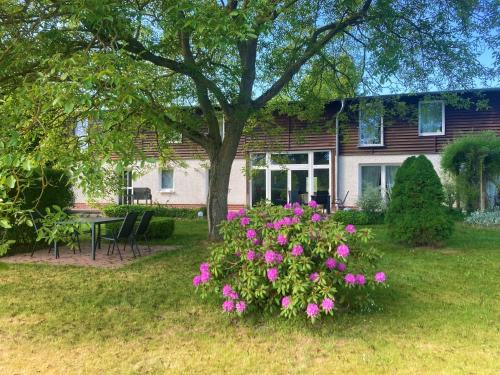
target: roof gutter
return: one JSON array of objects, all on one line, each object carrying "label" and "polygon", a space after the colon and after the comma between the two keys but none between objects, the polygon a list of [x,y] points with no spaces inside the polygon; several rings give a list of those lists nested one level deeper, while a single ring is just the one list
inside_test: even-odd
[{"label": "roof gutter", "polygon": [[335,124],[335,166],[334,170],[335,186],[335,196],[334,198],[335,208],[338,209],[339,183],[339,177],[338,179],[339,173],[339,117],[344,108],[345,101],[341,98],[341,106],[339,110],[336,115]]}]

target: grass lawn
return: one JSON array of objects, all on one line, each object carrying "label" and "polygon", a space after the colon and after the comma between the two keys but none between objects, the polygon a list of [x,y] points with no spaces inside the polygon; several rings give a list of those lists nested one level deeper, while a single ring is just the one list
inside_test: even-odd
[{"label": "grass lawn", "polygon": [[199,263],[208,256],[204,221],[178,221],[175,236],[167,242],[182,245],[179,249],[145,258],[129,266],[117,270],[55,266],[0,264],[0,374],[38,373],[43,374],[154,374],[170,373],[187,374],[334,374],[346,372],[353,374],[376,373],[441,373],[500,374],[500,229],[474,229],[460,225],[446,248],[437,250],[425,249],[411,250],[388,244],[383,227],[376,227],[377,245],[385,254],[381,267],[388,275],[389,289],[381,290],[375,298],[383,309],[377,312],[343,314],[312,325],[304,319],[285,321],[279,318],[251,316],[246,319],[232,320],[224,316],[213,302],[201,302],[190,285]]}]

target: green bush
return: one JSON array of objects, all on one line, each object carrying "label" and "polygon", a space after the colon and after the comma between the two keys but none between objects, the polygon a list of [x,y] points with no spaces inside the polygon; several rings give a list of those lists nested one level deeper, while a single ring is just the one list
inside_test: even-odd
[{"label": "green bush", "polygon": [[[174,231],[175,227],[175,222],[173,219],[164,217],[153,217],[149,225],[148,229],[146,233],[148,239],[155,239],[162,240],[167,239],[171,237]],[[113,233],[117,233],[122,223],[111,223],[105,225],[105,232],[108,234]],[[140,220],[140,215],[137,220],[136,225],[138,225]]]},{"label": "green bush", "polygon": [[333,220],[344,224],[365,225],[369,224],[368,216],[365,212],[361,211],[349,210],[342,211],[337,211],[332,214],[332,218]]},{"label": "green bush", "polygon": [[381,224],[384,222],[385,210],[385,203],[382,197],[380,189],[373,187],[369,187],[364,191],[362,197],[358,200],[358,205],[363,212],[366,213],[368,220],[368,224]]},{"label": "green bush", "polygon": [[465,217],[465,215],[462,209],[453,207],[451,208],[447,207],[446,211],[451,219],[452,220],[456,222],[459,221],[459,222],[464,221]]},{"label": "green bush", "polygon": [[441,182],[430,161],[424,155],[409,157],[398,170],[396,175],[395,182],[386,216],[389,234],[393,240],[416,246],[421,245],[436,245],[450,237],[453,230],[453,222],[447,213],[444,204],[444,195]]},{"label": "green bush", "polygon": [[[37,209],[44,215],[46,209],[56,205],[63,209],[70,208],[74,201],[74,195],[72,186],[69,181],[69,177],[65,172],[52,169],[45,169],[44,175],[46,187],[42,187],[41,173],[34,173],[30,180],[29,186],[22,192],[21,199],[21,208],[25,210]],[[31,244],[36,238],[34,228],[27,225],[19,225],[7,230],[7,240],[15,240],[17,245],[22,245]]]},{"label": "green bush", "polygon": [[485,212],[478,211],[474,212],[468,216],[464,221],[468,224],[486,226],[496,225],[500,225],[500,210],[495,211],[483,211]]},{"label": "green bush", "polygon": [[198,212],[201,211],[204,213],[204,217],[206,217],[206,207],[194,209],[182,208],[165,207],[157,205],[156,206],[140,205],[125,205],[111,204],[103,208],[102,211],[106,216],[111,217],[120,217],[124,216],[129,212],[134,212],[140,215],[146,211],[154,211],[154,215],[157,217],[164,217],[187,218],[198,218]]},{"label": "green bush", "polygon": [[221,222],[221,232],[225,241],[212,247],[210,261],[200,265],[200,273],[193,278],[193,284],[203,295],[214,294],[220,296],[223,311],[228,314],[242,314],[247,311],[278,313],[287,319],[299,315],[308,317],[313,321],[323,316],[334,315],[334,309],[344,310],[355,307],[369,308],[374,305],[370,294],[377,287],[384,286],[386,275],[376,267],[381,254],[371,246],[373,237],[369,229],[356,229],[352,224],[347,226],[322,215],[315,202],[308,205],[281,206],[261,205],[246,212],[228,213],[228,221]]}]

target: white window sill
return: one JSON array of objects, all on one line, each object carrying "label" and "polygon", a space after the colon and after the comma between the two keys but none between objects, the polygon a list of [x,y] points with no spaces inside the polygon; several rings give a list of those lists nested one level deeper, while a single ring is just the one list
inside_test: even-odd
[{"label": "white window sill", "polygon": [[419,133],[419,136],[442,136],[446,134],[443,132],[437,132],[435,133]]},{"label": "white window sill", "polygon": [[366,148],[379,147],[383,147],[386,145],[382,144],[359,144],[358,147],[361,148]]},{"label": "white window sill", "polygon": [[162,189],[158,192],[161,193],[174,193],[174,189]]}]

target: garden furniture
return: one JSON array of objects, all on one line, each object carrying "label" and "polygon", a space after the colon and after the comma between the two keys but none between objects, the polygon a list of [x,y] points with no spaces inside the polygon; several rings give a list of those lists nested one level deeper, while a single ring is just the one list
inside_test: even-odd
[{"label": "garden furniture", "polygon": [[105,236],[101,238],[110,241],[107,254],[109,255],[112,244],[113,246],[111,252],[112,255],[116,246],[118,251],[120,259],[123,260],[121,253],[119,241],[121,240],[125,240],[123,250],[125,251],[127,243],[131,242],[132,251],[135,256],[132,240],[133,231],[134,227],[138,214],[133,212],[128,212],[124,219],[122,223],[118,232],[113,231],[110,236]]}]

